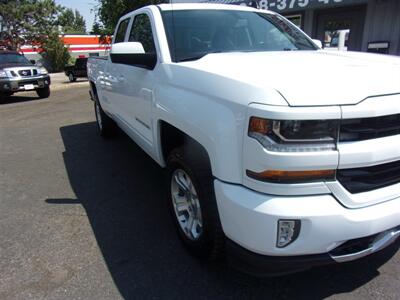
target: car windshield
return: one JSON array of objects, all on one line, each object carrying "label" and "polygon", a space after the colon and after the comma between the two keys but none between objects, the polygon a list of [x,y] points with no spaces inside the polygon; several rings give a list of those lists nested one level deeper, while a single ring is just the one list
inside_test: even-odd
[{"label": "car windshield", "polygon": [[278,51],[305,50],[317,50],[318,48],[312,43],[310,39],[295,26],[279,15],[250,11],[222,10],[170,10],[162,13],[172,60],[176,62],[192,60],[198,59],[210,53],[235,52]]},{"label": "car windshield", "polygon": [[7,53],[5,54],[0,54],[0,64],[16,63],[20,64],[29,65],[31,64],[29,60],[24,56],[19,54],[11,53]]}]

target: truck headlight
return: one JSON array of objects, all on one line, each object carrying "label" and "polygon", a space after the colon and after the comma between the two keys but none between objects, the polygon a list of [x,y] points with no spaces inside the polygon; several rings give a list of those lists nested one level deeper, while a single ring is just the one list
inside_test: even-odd
[{"label": "truck headlight", "polygon": [[48,74],[48,72],[46,68],[42,67],[39,69],[39,73],[44,75],[47,74]]},{"label": "truck headlight", "polygon": [[324,151],[335,150],[338,133],[339,120],[271,120],[255,117],[250,118],[248,133],[249,137],[253,138],[262,144],[264,148],[270,151],[281,152],[296,152],[319,151]]},{"label": "truck headlight", "polygon": [[0,71],[0,78],[8,78],[8,76],[6,72],[7,71],[1,70]]}]

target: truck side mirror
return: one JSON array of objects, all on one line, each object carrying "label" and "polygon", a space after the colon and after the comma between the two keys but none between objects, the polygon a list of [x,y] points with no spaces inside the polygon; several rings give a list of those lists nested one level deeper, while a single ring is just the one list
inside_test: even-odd
[{"label": "truck side mirror", "polygon": [[113,44],[111,49],[110,56],[112,62],[115,63],[130,65],[138,67],[149,69],[154,69],[157,61],[157,57],[156,53],[145,53],[143,46],[140,42],[125,42]]},{"label": "truck side mirror", "polygon": [[317,39],[312,39],[312,40],[314,43],[316,45],[320,48],[322,49],[323,46],[321,41]]}]

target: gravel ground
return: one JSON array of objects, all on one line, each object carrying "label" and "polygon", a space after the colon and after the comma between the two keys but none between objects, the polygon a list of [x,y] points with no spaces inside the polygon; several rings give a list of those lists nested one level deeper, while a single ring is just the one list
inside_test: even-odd
[{"label": "gravel ground", "polygon": [[97,134],[91,102],[88,98],[88,88],[74,85],[72,89],[55,89],[49,99],[38,100],[35,94],[18,94],[0,105],[0,299],[215,299],[400,299],[400,252],[395,253],[398,245],[371,257],[352,263],[315,269],[310,271],[279,278],[255,279],[240,274],[223,265],[207,264],[189,256],[177,238],[167,211],[163,189],[163,172],[150,158],[123,134],[113,140],[103,140]]}]

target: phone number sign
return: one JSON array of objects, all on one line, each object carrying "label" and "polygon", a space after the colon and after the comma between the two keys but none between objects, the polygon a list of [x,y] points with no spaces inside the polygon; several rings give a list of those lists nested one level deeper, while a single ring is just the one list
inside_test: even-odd
[{"label": "phone number sign", "polygon": [[367,3],[368,0],[261,0],[259,3],[261,9],[266,9],[274,11],[281,12],[300,10],[315,8],[324,8],[343,5],[351,5],[358,4]]}]

